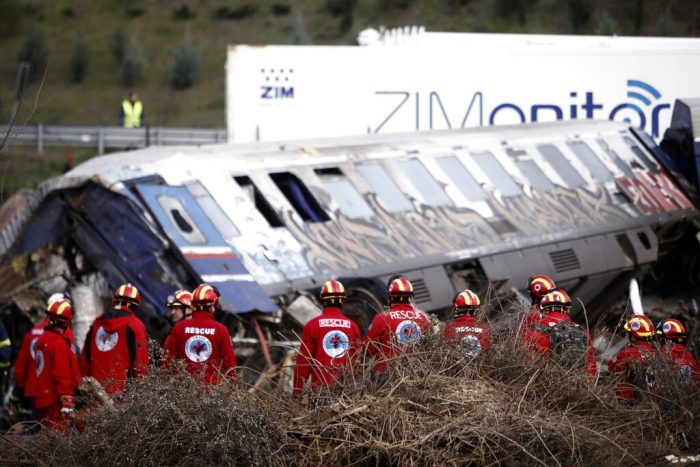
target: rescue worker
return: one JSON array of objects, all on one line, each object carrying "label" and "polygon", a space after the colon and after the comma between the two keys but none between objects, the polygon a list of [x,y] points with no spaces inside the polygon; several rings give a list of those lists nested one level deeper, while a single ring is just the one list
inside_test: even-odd
[{"label": "rescue worker", "polygon": [[[29,330],[24,336],[13,370],[15,381],[15,385],[11,399],[12,403],[24,421],[34,420],[34,398],[36,394],[36,372],[35,351],[39,338],[44,332],[46,327],[49,323],[48,313],[43,320]],[[65,301],[72,305],[68,294],[57,293],[48,298],[47,309],[54,303],[61,301]],[[75,354],[74,336],[71,327],[67,325],[64,334],[71,344],[71,348]]]},{"label": "rescue worker", "polygon": [[611,374],[619,377],[620,381],[616,388],[616,394],[619,400],[626,401],[632,401],[637,399],[639,390],[649,390],[654,383],[653,376],[647,370],[650,361],[656,357],[656,352],[652,342],[654,331],[653,324],[649,318],[643,315],[633,315],[625,321],[624,329],[628,334],[629,344],[619,351],[608,363],[608,369]]},{"label": "rescue worker", "polygon": [[685,344],[687,339],[686,329],[681,322],[675,319],[664,319],[658,323],[656,331],[657,336],[661,338],[661,354],[671,359],[678,368],[680,373],[690,379],[691,377],[698,383],[700,383],[700,368],[696,360],[688,350]]},{"label": "rescue worker", "polygon": [[490,348],[491,338],[489,329],[486,325],[479,323],[477,319],[474,315],[479,310],[480,304],[480,300],[478,296],[470,290],[465,290],[457,295],[453,301],[452,317],[445,325],[443,336],[445,340],[459,344],[459,349],[467,356],[474,358],[488,352]]},{"label": "rescue worker", "polygon": [[69,420],[73,417],[75,407],[75,395],[81,381],[77,358],[71,347],[71,341],[65,334],[66,329],[70,326],[73,315],[72,307],[68,301],[63,300],[54,302],[48,307],[47,314],[48,322],[37,342],[35,353],[36,371],[36,391],[35,402],[38,420],[47,428],[58,431],[68,432]]},{"label": "rescue worker", "polygon": [[571,319],[570,315],[572,306],[570,296],[562,289],[556,289],[543,296],[540,305],[542,316],[539,320],[532,323],[527,336],[529,349],[537,353],[556,356],[558,364],[571,368],[585,368],[586,372],[594,376],[597,372],[597,364],[591,338],[589,332]]},{"label": "rescue worker", "polygon": [[540,302],[544,296],[556,288],[554,281],[546,275],[536,275],[528,278],[528,292],[531,302],[531,306],[529,311],[524,317],[520,327],[521,331],[525,331],[529,329],[532,324],[538,321],[543,317],[540,308]]},{"label": "rescue worker", "polygon": [[144,376],[148,370],[147,335],[145,325],[135,314],[135,309],[141,302],[140,292],[131,284],[127,283],[117,288],[113,298],[113,308],[95,319],[86,336],[80,360],[81,375],[94,377],[104,388],[108,394],[122,393],[126,388],[128,380]]},{"label": "rescue worker", "polygon": [[120,108],[119,117],[120,125],[126,128],[138,128],[145,125],[145,114],[142,102],[139,100],[136,92],[132,91],[128,93],[128,98],[123,100]]},{"label": "rescue worker", "polygon": [[193,312],[191,317],[177,322],[165,342],[165,366],[170,366],[173,359],[182,360],[186,365],[188,372],[194,376],[201,378],[205,382],[216,386],[221,380],[222,374],[234,382],[236,378],[236,358],[228,329],[225,325],[216,321],[213,315],[220,296],[213,287],[207,284],[201,284],[193,291],[191,304]]},{"label": "rescue worker", "polygon": [[310,377],[312,387],[317,388],[330,386],[334,385],[339,377],[355,355],[358,344],[361,340],[361,333],[355,322],[343,315],[341,308],[346,296],[343,284],[334,280],[329,280],[321,287],[320,298],[323,309],[322,314],[313,318],[304,325],[301,337],[301,343],[295,366],[293,383],[295,395],[301,395],[306,380]]},{"label": "rescue worker", "polygon": [[416,310],[413,305],[414,292],[412,284],[406,278],[399,276],[390,282],[388,289],[388,297],[389,309],[381,312],[375,316],[367,333],[368,351],[376,360],[375,371],[379,372],[387,368],[387,363],[397,350],[401,351],[405,350],[410,346],[419,342],[422,336],[429,328],[429,323],[425,314]]},{"label": "rescue worker", "polygon": [[183,319],[190,318],[192,313],[191,304],[192,294],[185,290],[177,290],[167,297],[166,303],[166,307],[168,311],[168,315],[171,319],[173,323],[175,323]]}]

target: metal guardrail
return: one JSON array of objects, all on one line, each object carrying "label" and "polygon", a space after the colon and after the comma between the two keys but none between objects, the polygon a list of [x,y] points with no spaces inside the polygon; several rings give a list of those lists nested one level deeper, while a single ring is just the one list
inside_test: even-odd
[{"label": "metal guardrail", "polygon": [[[151,127],[130,129],[114,126],[70,126],[44,125],[40,123],[35,125],[16,126],[11,129],[9,144],[36,145],[38,153],[42,153],[45,146],[97,147],[99,154],[103,154],[106,148],[113,148],[132,149],[150,146],[181,145],[199,145],[221,143],[227,142],[227,133],[225,129]],[[8,125],[0,125],[0,135],[4,136],[8,130]]]}]

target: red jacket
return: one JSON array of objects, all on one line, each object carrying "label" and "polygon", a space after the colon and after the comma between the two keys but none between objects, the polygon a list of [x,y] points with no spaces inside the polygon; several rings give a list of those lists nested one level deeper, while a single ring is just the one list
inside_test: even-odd
[{"label": "red jacket", "polygon": [[679,368],[680,373],[693,378],[696,382],[700,384],[700,368],[696,360],[688,350],[684,344],[680,344],[671,342],[662,346],[662,351],[663,355],[670,357]]},{"label": "red jacket", "polygon": [[[634,381],[630,381],[630,377],[637,373],[642,372],[642,374],[636,374],[636,378],[645,378],[646,374],[643,373],[648,365],[648,361],[656,357],[656,352],[654,347],[650,342],[642,341],[635,341],[619,351],[608,363],[608,369],[611,374],[621,376],[622,379],[617,386],[616,391],[617,397],[622,400],[635,400],[637,397]],[[638,383],[643,382],[639,379]]]},{"label": "red jacket", "polygon": [[141,320],[129,309],[113,309],[100,316],[95,320],[87,333],[80,360],[81,373],[85,376],[91,376],[101,383],[108,394],[123,392],[126,386],[127,379],[142,377],[148,372],[147,332]]},{"label": "red jacket", "polygon": [[38,339],[35,352],[36,372],[37,383],[36,384],[35,405],[36,409],[43,409],[54,404],[60,403],[61,396],[75,396],[76,390],[80,385],[81,379],[76,356],[73,352],[70,339],[53,327],[46,327],[45,331]]},{"label": "red jacket", "polygon": [[446,323],[443,334],[444,339],[450,341],[456,341],[460,343],[460,348],[469,356],[475,357],[481,354],[489,351],[491,342],[491,335],[488,327],[479,323],[474,316],[465,315],[461,315]]},{"label": "red jacket", "polygon": [[164,345],[166,355],[164,364],[169,367],[174,357],[184,361],[190,374],[200,377],[206,382],[213,385],[218,384],[222,372],[234,381],[236,377],[236,356],[233,349],[228,328],[214,319],[213,313],[205,311],[194,311],[191,318],[176,322]]},{"label": "red jacket", "polygon": [[294,373],[294,394],[301,394],[306,380],[311,374],[311,383],[313,387],[329,386],[335,383],[336,379],[354,356],[361,338],[361,334],[357,325],[343,314],[339,308],[331,307],[325,307],[322,314],[308,321],[302,330],[301,343]]},{"label": "red jacket", "polygon": [[386,368],[387,362],[397,350],[404,351],[408,345],[418,342],[429,327],[429,323],[425,314],[414,309],[411,304],[392,304],[390,309],[377,314],[374,318],[367,333],[368,353],[374,356],[377,361],[375,371],[381,371]]},{"label": "red jacket", "polygon": [[[16,385],[23,390],[24,397],[34,397],[36,394],[36,366],[34,358],[36,346],[39,339],[48,323],[48,319],[45,319],[30,329],[24,336],[14,367],[14,373]],[[69,326],[63,334],[70,340],[70,344],[75,354],[74,336],[71,328]]]},{"label": "red jacket", "polygon": [[533,319],[527,329],[523,329],[521,335],[521,339],[530,350],[540,354],[551,354],[550,329],[560,322],[565,322],[570,323],[580,328],[586,336],[587,342],[587,351],[585,368],[589,374],[595,375],[597,371],[597,364],[590,334],[587,330],[576,323],[574,323],[568,314],[557,312],[551,312],[542,315],[538,321]]}]

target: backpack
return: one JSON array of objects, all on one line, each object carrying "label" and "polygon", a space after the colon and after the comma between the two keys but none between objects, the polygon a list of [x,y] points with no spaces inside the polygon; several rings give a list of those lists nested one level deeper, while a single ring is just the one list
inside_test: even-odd
[{"label": "backpack", "polygon": [[553,326],[549,328],[548,332],[550,339],[550,349],[553,355],[559,356],[559,363],[568,368],[584,368],[587,360],[588,346],[588,337],[582,328],[574,323],[566,321],[559,321]]}]

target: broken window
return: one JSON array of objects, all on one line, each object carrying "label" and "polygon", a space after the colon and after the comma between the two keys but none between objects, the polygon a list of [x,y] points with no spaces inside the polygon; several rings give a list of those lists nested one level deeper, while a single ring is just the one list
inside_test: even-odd
[{"label": "broken window", "polygon": [[382,207],[389,212],[394,213],[408,211],[413,209],[412,204],[401,191],[382,166],[378,164],[359,164],[355,167],[365,180],[374,194],[376,194],[378,200]]},{"label": "broken window", "polygon": [[224,239],[229,239],[240,235],[240,231],[235,226],[230,219],[213,198],[209,192],[200,182],[187,185],[187,188],[197,203],[214,226]]},{"label": "broken window", "polygon": [[485,174],[493,186],[501,192],[505,196],[512,196],[520,194],[521,190],[508,174],[500,163],[491,152],[486,151],[484,152],[470,154],[474,161]]},{"label": "broken window", "polygon": [[160,206],[176,229],[179,235],[187,242],[191,244],[202,244],[207,242],[206,238],[192,219],[182,203],[178,198],[168,195],[161,195],[156,198]]},{"label": "broken window", "polygon": [[356,189],[345,176],[340,169],[333,167],[329,168],[315,169],[315,172],[320,179],[324,187],[335,201],[338,205],[343,214],[351,218],[369,218],[373,216],[374,212]]},{"label": "broken window", "polygon": [[256,208],[265,219],[271,227],[282,227],[284,224],[277,213],[272,207],[256,186],[248,176],[237,176],[233,178],[238,184],[247,194],[250,199],[254,204]]},{"label": "broken window", "polygon": [[594,179],[603,182],[609,181],[613,179],[613,175],[610,171],[585,142],[581,141],[576,141],[574,142],[568,142],[567,144],[581,161],[588,170]]},{"label": "broken window", "polygon": [[[645,153],[635,143],[633,139],[628,136],[624,136],[623,139],[625,143],[632,151],[648,170],[655,174],[659,174],[659,170],[655,163],[651,161]],[[639,167],[641,169],[643,168]]]},{"label": "broken window", "polygon": [[552,144],[537,145],[538,152],[540,152],[546,161],[559,175],[567,185],[569,188],[576,188],[585,185],[585,181],[560,151],[557,147]]},{"label": "broken window", "polygon": [[395,162],[397,165],[411,182],[413,186],[420,194],[425,204],[436,206],[449,206],[454,205],[452,201],[447,195],[442,187],[431,175],[422,163],[417,159],[409,159]]},{"label": "broken window", "polygon": [[436,160],[438,164],[450,179],[469,201],[480,201],[488,198],[479,183],[459,160],[456,156],[437,157]]},{"label": "broken window", "polygon": [[306,222],[325,222],[329,220],[328,216],[303,182],[295,175],[289,172],[282,172],[280,173],[273,173],[269,174],[271,178],[290,203],[298,215]]},{"label": "broken window", "polygon": [[604,139],[598,138],[596,141],[598,144],[613,162],[619,170],[621,170],[626,177],[630,178],[634,177],[633,173],[631,169],[618,155],[609,145]]}]

